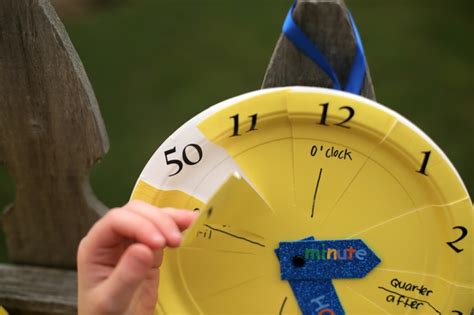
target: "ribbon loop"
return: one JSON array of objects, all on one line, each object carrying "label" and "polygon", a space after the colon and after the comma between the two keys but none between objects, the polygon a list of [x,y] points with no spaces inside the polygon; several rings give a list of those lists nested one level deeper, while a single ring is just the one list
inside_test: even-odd
[{"label": "ribbon loop", "polygon": [[[300,28],[296,23],[293,17],[294,10],[297,4],[297,0],[295,0],[286,17],[282,30],[286,37],[300,50],[317,65],[329,76],[333,83],[333,88],[339,90],[343,90],[342,86],[335,72],[326,58],[320,50]],[[361,39],[354,21],[351,14],[349,12],[349,17],[356,42],[356,54],[353,63],[344,91],[359,95],[363,87],[366,73],[366,62]]]}]

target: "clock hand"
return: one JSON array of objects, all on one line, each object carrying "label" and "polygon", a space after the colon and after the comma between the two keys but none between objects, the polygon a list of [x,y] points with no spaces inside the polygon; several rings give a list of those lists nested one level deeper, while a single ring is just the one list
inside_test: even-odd
[{"label": "clock hand", "polygon": [[321,177],[323,169],[321,168],[319,172],[318,178],[316,184],[313,197],[313,201],[311,211],[311,218],[315,217],[314,216],[314,212],[316,205],[316,200],[319,187]]}]

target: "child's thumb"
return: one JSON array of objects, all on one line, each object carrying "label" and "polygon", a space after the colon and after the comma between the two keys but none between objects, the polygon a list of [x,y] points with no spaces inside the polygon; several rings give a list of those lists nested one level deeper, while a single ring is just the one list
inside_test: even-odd
[{"label": "child's thumb", "polygon": [[152,250],[145,245],[137,243],[129,246],[120,259],[118,265],[104,284],[106,304],[110,306],[110,311],[114,312],[118,312],[127,310],[134,295],[147,276],[147,274],[152,267],[154,258]]}]

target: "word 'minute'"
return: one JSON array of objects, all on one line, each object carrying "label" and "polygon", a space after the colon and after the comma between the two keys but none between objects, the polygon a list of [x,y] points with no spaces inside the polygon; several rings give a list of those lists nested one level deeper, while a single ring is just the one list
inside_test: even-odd
[{"label": "word 'minute'", "polygon": [[325,244],[322,244],[320,249],[306,248],[305,251],[305,259],[308,260],[353,260],[354,258],[358,260],[365,260],[367,253],[366,249],[357,249],[350,245],[348,248],[339,249],[335,248],[325,248]]}]

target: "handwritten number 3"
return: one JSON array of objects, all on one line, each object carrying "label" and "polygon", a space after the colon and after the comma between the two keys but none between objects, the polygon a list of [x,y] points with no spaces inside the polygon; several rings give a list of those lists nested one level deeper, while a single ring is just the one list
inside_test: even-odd
[{"label": "handwritten number 3", "polygon": [[456,243],[460,241],[466,237],[468,233],[468,229],[462,226],[456,226],[452,228],[455,229],[460,229],[461,231],[461,236],[455,240],[450,242],[447,242],[447,245],[451,247],[456,253],[459,253],[463,251],[465,249],[460,249],[454,245]]}]

